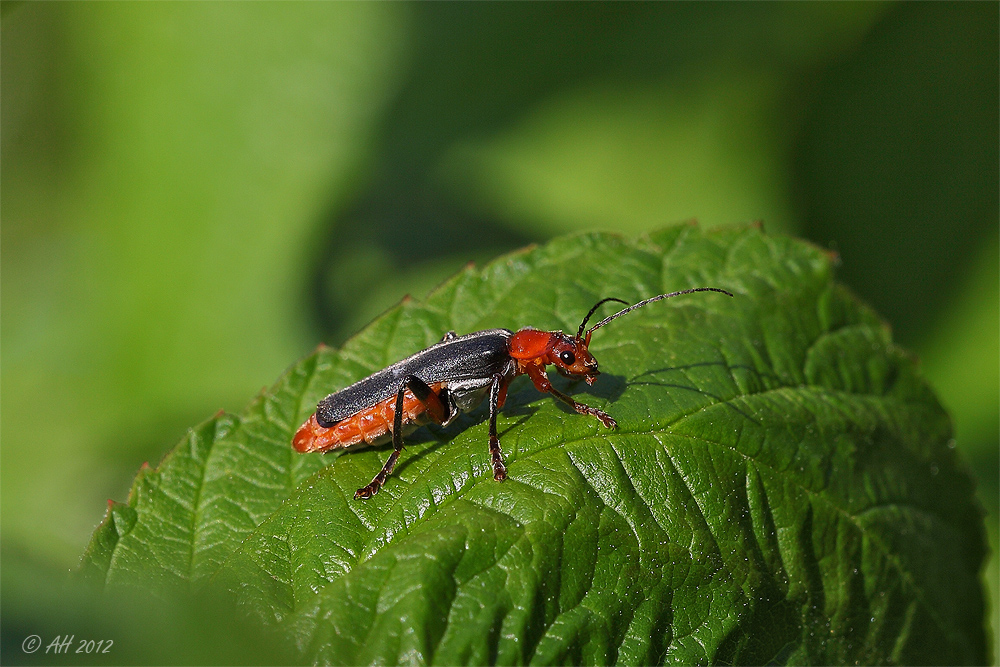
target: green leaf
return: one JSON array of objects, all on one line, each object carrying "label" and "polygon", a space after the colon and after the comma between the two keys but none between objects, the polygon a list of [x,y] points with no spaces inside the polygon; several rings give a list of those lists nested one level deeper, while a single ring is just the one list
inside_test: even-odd
[{"label": "green leaf", "polygon": [[[305,661],[325,663],[626,663],[972,663],[986,660],[980,569],[984,559],[983,524],[970,479],[954,455],[950,422],[908,355],[895,346],[878,316],[832,281],[831,257],[820,249],[751,227],[705,232],[694,226],[674,226],[635,241],[604,234],[576,235],[500,258],[481,270],[469,267],[419,303],[407,298],[337,350],[320,347],[237,416],[221,415],[197,428],[156,468],[138,475],[126,508],[114,506],[86,552],[86,570],[102,572],[106,587],[221,592]],[[385,489],[367,502],[352,499],[388,456],[386,447],[330,456],[294,454],[288,442],[321,397],[434,342],[448,329],[461,333],[494,327],[575,330],[588,307],[606,295],[630,301],[695,286],[723,287],[737,295],[692,294],[643,308],[596,332],[591,348],[604,373],[593,387],[554,378],[557,387],[615,416],[617,431],[571,412],[518,379],[498,422],[510,478],[493,481],[483,407],[447,426],[415,432]]]}]

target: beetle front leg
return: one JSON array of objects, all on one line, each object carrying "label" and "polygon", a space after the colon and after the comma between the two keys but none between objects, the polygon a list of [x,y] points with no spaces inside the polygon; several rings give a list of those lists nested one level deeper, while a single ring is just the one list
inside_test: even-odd
[{"label": "beetle front leg", "polygon": [[545,373],[542,367],[535,365],[529,365],[526,371],[533,384],[540,392],[549,393],[566,404],[580,414],[596,417],[607,428],[612,429],[617,427],[615,420],[606,413],[600,410],[586,405],[555,389]]},{"label": "beetle front leg", "polygon": [[440,423],[446,420],[448,416],[448,409],[437,394],[424,382],[415,376],[409,376],[400,387],[396,396],[392,433],[393,451],[380,471],[367,486],[358,489],[355,495],[355,499],[369,498],[377,493],[391,474],[403,448],[402,421],[404,397],[405,392],[408,388],[423,405],[426,412],[433,421]]}]

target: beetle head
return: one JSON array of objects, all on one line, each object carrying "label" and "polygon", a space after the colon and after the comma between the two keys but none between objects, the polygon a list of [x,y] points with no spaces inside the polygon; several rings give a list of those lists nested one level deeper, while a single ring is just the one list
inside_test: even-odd
[{"label": "beetle head", "polygon": [[584,339],[578,336],[571,336],[561,332],[551,332],[552,337],[547,354],[546,363],[552,364],[560,374],[577,379],[583,379],[589,384],[593,384],[599,374],[598,362],[589,351],[587,343]]},{"label": "beetle head", "polygon": [[[656,296],[630,306],[626,302],[616,298],[606,298],[601,300],[588,312],[575,335],[570,335],[560,331],[545,331],[529,328],[521,329],[512,336],[509,342],[509,354],[519,365],[519,372],[525,372],[526,365],[540,363],[547,365],[553,365],[560,374],[577,379],[583,379],[589,384],[593,384],[599,374],[598,362],[588,350],[592,333],[612,321],[636,309],[656,301],[693,292],[712,291],[734,296],[728,292],[718,288],[695,288]],[[600,306],[609,301],[614,301],[628,305],[627,307],[604,319],[585,331],[587,322]]]}]

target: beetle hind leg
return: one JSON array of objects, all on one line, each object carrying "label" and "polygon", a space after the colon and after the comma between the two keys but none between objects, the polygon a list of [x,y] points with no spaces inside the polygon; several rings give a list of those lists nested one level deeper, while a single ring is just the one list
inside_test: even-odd
[{"label": "beetle hind leg", "polygon": [[369,484],[357,490],[355,494],[355,499],[363,499],[368,498],[376,494],[384,484],[386,480],[392,473],[403,448],[402,421],[404,410],[404,396],[407,388],[424,408],[426,413],[433,421],[440,423],[446,420],[449,415],[448,406],[433,389],[420,379],[415,376],[409,376],[400,387],[396,395],[392,434],[393,450],[380,471],[376,475]]}]

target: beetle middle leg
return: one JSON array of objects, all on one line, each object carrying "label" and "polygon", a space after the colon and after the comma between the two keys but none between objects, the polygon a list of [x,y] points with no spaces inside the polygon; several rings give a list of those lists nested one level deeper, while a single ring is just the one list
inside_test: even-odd
[{"label": "beetle middle leg", "polygon": [[502,454],[499,437],[497,431],[497,414],[506,397],[506,387],[503,375],[495,375],[490,386],[490,401],[489,406],[490,410],[489,425],[489,448],[496,482],[506,480],[507,473]]},{"label": "beetle middle leg", "polygon": [[368,485],[357,490],[355,494],[355,499],[369,498],[378,492],[393,471],[403,448],[402,421],[404,409],[404,395],[408,388],[424,407],[430,419],[438,423],[444,422],[448,416],[448,408],[437,393],[419,378],[411,375],[402,384],[396,394],[392,433],[393,451],[379,472]]}]

